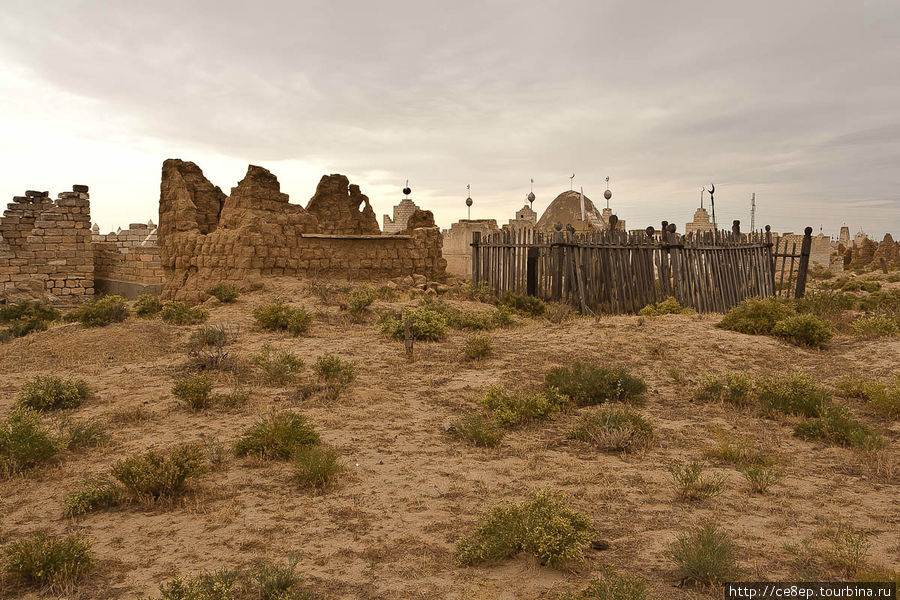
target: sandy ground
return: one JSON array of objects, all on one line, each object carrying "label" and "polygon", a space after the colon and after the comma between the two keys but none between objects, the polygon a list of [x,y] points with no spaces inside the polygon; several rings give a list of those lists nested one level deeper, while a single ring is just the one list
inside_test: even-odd
[{"label": "sandy ground", "polygon": [[[416,361],[408,362],[402,344],[379,335],[376,323],[350,324],[336,307],[326,307],[297,284],[275,281],[266,290],[241,297],[232,305],[212,305],[209,323],[239,325],[238,352],[245,357],[266,343],[295,351],[309,365],[326,350],[357,362],[358,381],[337,401],[299,397],[295,387],[250,386],[252,400],[244,407],[187,412],[170,393],[172,382],[186,364],[185,344],[192,328],[136,319],[94,330],[68,323],[0,346],[0,414],[6,415],[23,380],[39,373],[85,378],[96,394],[70,417],[106,423],[112,445],[66,454],[48,467],[0,482],[0,545],[37,530],[85,533],[92,541],[101,566],[69,598],[136,598],[156,593],[160,583],[175,575],[247,564],[263,558],[284,563],[293,555],[308,585],[324,598],[392,598],[517,599],[555,598],[559,591],[584,585],[602,564],[645,576],[660,598],[708,598],[709,592],[679,586],[676,570],[663,551],[682,528],[713,517],[736,538],[748,577],[770,580],[791,578],[793,565],[784,545],[820,535],[824,525],[842,521],[866,532],[871,542],[869,561],[880,566],[900,565],[900,484],[870,476],[856,451],[795,439],[792,419],[773,420],[727,406],[695,404],[691,392],[703,374],[736,370],[753,375],[794,370],[810,373],[825,385],[847,374],[892,377],[900,363],[900,338],[866,341],[839,336],[826,351],[800,349],[770,338],[743,335],[714,328],[720,316],[694,316],[578,318],[562,324],[521,318],[517,327],[491,332],[497,356],[473,365],[459,359],[466,332],[452,332],[444,342],[416,344]],[[315,495],[292,484],[289,464],[229,457],[221,467],[204,475],[184,499],[164,506],[125,506],[72,520],[61,517],[61,501],[85,476],[104,473],[117,459],[151,447],[162,448],[193,439],[227,445],[271,407],[302,411],[317,426],[325,442],[339,449],[348,468],[335,487]],[[508,433],[498,450],[480,450],[448,437],[441,425],[473,405],[481,390],[497,382],[524,388],[540,386],[547,369],[577,358],[627,368],[648,382],[647,404],[641,409],[657,430],[656,444],[640,454],[607,454],[565,438],[577,411],[548,422]],[[454,545],[485,509],[503,500],[519,500],[547,485],[566,493],[574,506],[595,518],[596,538],[609,541],[608,550],[589,551],[587,563],[575,571],[555,571],[521,556],[490,567],[461,568],[454,561]],[[671,485],[667,466],[678,460],[700,459],[718,431],[751,436],[781,459],[786,475],[767,496],[751,495],[744,477],[730,465],[706,460],[709,470],[727,475],[727,490],[717,498],[700,502],[678,501]],[[250,310],[279,293],[319,314],[308,338],[265,333],[254,326]],[[850,403],[860,419],[887,433],[889,460],[898,459],[898,424],[874,417],[861,403]]]}]

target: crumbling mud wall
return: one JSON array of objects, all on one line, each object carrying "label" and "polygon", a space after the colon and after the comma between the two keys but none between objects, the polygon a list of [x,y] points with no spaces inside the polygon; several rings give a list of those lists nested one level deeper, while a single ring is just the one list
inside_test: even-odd
[{"label": "crumbling mud wall", "polygon": [[60,193],[57,200],[50,199],[47,192],[28,191],[25,196],[14,197],[0,220],[0,298],[12,302],[28,299],[38,299],[60,304],[73,304],[94,294],[94,276],[89,195],[87,186],[75,185],[73,191]]},{"label": "crumbling mud wall", "polygon": [[204,299],[206,288],[220,282],[228,282],[244,290],[259,287],[266,276],[344,276],[356,279],[389,278],[419,273],[431,279],[443,276],[446,264],[441,256],[441,233],[433,224],[409,230],[406,235],[382,236],[367,198],[341,174],[323,177],[308,209],[290,203],[275,176],[264,168],[251,165],[246,175],[227,197],[207,180],[195,163],[169,158],[163,165],[161,186],[158,243],[165,280],[162,294],[164,298],[194,301]]}]

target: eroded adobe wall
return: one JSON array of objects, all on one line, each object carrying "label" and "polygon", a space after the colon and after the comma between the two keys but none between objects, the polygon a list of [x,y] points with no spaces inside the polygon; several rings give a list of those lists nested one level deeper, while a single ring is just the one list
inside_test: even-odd
[{"label": "eroded adobe wall", "polygon": [[71,304],[94,294],[94,277],[89,196],[87,186],[75,185],[72,192],[59,193],[57,201],[50,199],[47,192],[28,191],[25,196],[14,198],[0,220],[0,297],[10,301],[29,299],[39,299],[62,304]]},{"label": "eroded adobe wall", "polygon": [[[198,224],[212,212],[211,204],[197,197],[209,198],[214,187],[193,163],[172,159],[164,163],[162,173],[158,243],[165,280],[162,297],[190,301],[202,300],[208,287],[219,282],[231,283],[244,290],[258,287],[266,276],[346,276],[359,279],[393,277],[416,274],[434,278],[444,275],[445,263],[441,256],[440,231],[432,224],[408,231],[407,235],[385,236],[370,232],[365,208],[360,211],[364,196],[342,176],[324,176],[311,203],[314,211],[289,203],[275,176],[262,167],[250,166],[246,175],[222,202],[217,223],[209,225],[205,233]],[[319,217],[338,219],[323,224]],[[378,231],[373,212],[371,219]]]}]

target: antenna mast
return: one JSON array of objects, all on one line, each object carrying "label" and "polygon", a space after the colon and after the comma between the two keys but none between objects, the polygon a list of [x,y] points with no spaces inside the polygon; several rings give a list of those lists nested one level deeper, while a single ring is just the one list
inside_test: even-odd
[{"label": "antenna mast", "polygon": [[751,200],[751,219],[750,230],[755,232],[755,216],[756,210],[755,193],[752,193]]}]

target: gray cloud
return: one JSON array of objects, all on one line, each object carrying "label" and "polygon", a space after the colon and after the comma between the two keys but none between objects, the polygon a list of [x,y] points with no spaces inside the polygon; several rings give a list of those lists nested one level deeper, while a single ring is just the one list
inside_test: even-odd
[{"label": "gray cloud", "polygon": [[[255,163],[295,160],[398,187],[409,176],[444,225],[463,215],[464,184],[472,182],[479,213],[504,219],[520,206],[530,177],[536,180],[541,204],[566,187],[572,169],[589,195],[600,198],[606,174],[612,176],[615,209],[635,227],[665,219],[684,222],[695,208],[699,185],[715,180],[724,217],[747,219],[750,192],[757,192],[761,212],[776,228],[798,230],[814,218],[832,230],[845,221],[876,233],[900,230],[897,164],[900,148],[898,5],[892,2],[800,0],[788,3],[658,2],[256,2],[6,2],[0,29],[0,60],[44,88],[90,102],[86,119],[70,125],[80,137],[139,145],[152,140],[203,166],[204,155],[219,154]],[[13,176],[0,181],[8,195],[21,191]],[[312,188],[291,191],[296,202],[306,202]],[[374,198],[383,210],[397,198]],[[95,198],[95,213],[103,210],[102,200]],[[85,173],[95,182],[105,174]],[[234,181],[216,181],[226,190]]]}]

